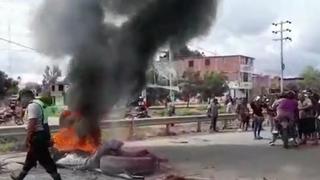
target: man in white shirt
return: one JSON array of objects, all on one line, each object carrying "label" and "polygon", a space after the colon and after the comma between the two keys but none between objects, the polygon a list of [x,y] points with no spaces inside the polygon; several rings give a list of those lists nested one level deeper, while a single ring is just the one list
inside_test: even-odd
[{"label": "man in white shirt", "polygon": [[[26,144],[28,148],[28,151],[23,169],[19,175],[12,174],[11,177],[14,180],[23,180],[31,169],[36,166],[38,161],[42,165],[51,176],[55,180],[61,180],[61,178],[57,171],[56,165],[51,157],[48,149],[51,143],[50,137],[50,133],[48,123],[44,113],[44,109],[46,106],[51,104],[51,97],[43,97],[38,100],[34,100],[34,95],[32,99],[32,96],[27,107],[25,116],[28,122]],[[22,92],[30,94],[29,90]],[[20,96],[23,96],[21,93]],[[27,103],[23,102],[20,103]],[[21,97],[19,99],[21,100]]]}]

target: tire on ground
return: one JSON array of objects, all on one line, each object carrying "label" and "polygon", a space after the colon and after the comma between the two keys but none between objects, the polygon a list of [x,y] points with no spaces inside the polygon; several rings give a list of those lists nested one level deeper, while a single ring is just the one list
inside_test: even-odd
[{"label": "tire on ground", "polygon": [[103,156],[100,161],[100,169],[105,173],[117,174],[127,172],[132,174],[143,175],[151,174],[155,171],[156,167],[156,162],[154,158],[148,157],[133,157],[113,156]]}]

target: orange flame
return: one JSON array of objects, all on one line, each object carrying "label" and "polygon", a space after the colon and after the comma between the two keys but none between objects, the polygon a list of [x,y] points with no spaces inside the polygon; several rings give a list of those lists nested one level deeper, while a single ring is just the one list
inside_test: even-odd
[{"label": "orange flame", "polygon": [[[60,151],[65,152],[69,152],[80,151],[93,154],[96,151],[100,144],[101,134],[100,130],[98,130],[91,134],[80,138],[77,134],[76,130],[73,126],[73,122],[71,126],[70,124],[68,125],[70,126],[61,128],[58,132],[53,135],[54,148],[55,148]],[[64,113],[64,115],[71,116],[72,113]],[[79,114],[77,114],[77,117],[79,117]],[[67,118],[65,116],[63,119]],[[80,119],[76,118],[78,119],[74,121],[76,121]]]},{"label": "orange flame", "polygon": [[74,128],[63,128],[59,130],[59,132],[53,135],[54,147],[60,151],[65,152],[81,151],[89,153],[94,153],[98,147],[93,137],[87,136],[83,138],[79,138]]}]

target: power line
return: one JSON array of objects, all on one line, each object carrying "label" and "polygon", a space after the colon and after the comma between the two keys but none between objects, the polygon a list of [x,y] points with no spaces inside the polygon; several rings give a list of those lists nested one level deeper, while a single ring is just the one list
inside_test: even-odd
[{"label": "power line", "polygon": [[30,47],[26,45],[24,45],[20,43],[10,40],[0,37],[0,40],[4,41],[8,43],[13,44],[20,47],[28,49],[41,54],[42,53],[38,50],[32,47]]}]

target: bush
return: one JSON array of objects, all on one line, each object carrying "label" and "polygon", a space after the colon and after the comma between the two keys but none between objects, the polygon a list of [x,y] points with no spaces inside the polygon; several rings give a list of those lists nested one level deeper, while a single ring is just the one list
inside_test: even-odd
[{"label": "bush", "polygon": [[167,116],[167,110],[166,109],[164,110],[158,110],[152,111],[152,116],[151,114],[152,118],[154,116],[162,117]]},{"label": "bush", "polygon": [[208,106],[202,105],[204,106],[200,106],[196,108],[197,110],[202,111],[207,111]]},{"label": "bush", "polygon": [[8,143],[1,144],[0,148],[0,152],[7,153],[13,151],[15,148],[16,150],[16,143],[12,142],[8,142]]},{"label": "bush", "polygon": [[182,110],[177,110],[176,113],[177,116],[187,116],[196,115],[200,115],[204,113],[196,109],[180,109]]},{"label": "bush", "polygon": [[0,144],[1,144],[0,148],[0,152],[6,152],[4,153],[8,152],[13,151],[17,149],[17,139],[16,139],[12,137],[0,137]]},{"label": "bush", "polygon": [[50,106],[46,108],[46,112],[48,116],[52,117],[52,116],[56,117],[61,115],[59,114],[63,111],[63,107],[61,106]]}]

